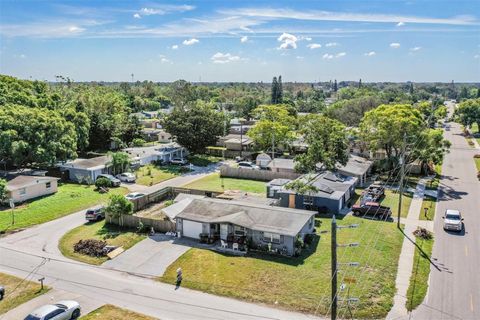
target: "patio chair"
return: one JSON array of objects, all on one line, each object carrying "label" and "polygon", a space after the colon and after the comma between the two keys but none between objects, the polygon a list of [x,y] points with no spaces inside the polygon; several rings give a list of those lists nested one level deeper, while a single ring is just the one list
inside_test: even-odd
[{"label": "patio chair", "polygon": [[224,240],[221,240],[221,247],[226,249],[227,247],[227,243],[224,242]]},{"label": "patio chair", "polygon": [[239,248],[239,244],[237,243],[233,243],[232,245],[232,249],[235,250],[237,250],[238,252]]}]

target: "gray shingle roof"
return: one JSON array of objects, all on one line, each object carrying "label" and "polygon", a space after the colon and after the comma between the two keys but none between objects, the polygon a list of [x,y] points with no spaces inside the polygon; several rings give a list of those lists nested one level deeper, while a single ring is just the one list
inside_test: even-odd
[{"label": "gray shingle roof", "polygon": [[11,191],[35,185],[39,183],[45,183],[51,181],[59,180],[59,178],[46,176],[36,176],[20,175],[15,177],[8,181],[7,182],[7,190]]},{"label": "gray shingle roof", "polygon": [[341,165],[337,165],[337,169],[352,175],[360,176],[363,175],[368,172],[368,170],[372,167],[373,163],[373,162],[362,157],[361,157],[354,155],[350,155],[347,163],[345,166]]},{"label": "gray shingle roof", "polygon": [[315,213],[310,211],[295,209],[270,206],[238,201],[224,200],[208,198],[202,199],[193,199],[176,217],[199,222],[212,223],[230,223],[254,230],[259,231],[269,232],[292,236],[297,235],[308,221]]}]

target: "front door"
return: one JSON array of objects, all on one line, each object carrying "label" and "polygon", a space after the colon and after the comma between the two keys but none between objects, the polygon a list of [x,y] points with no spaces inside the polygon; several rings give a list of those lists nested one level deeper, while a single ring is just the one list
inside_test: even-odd
[{"label": "front door", "polygon": [[228,232],[228,224],[221,224],[220,227],[220,237],[221,239],[226,241],[227,240]]}]

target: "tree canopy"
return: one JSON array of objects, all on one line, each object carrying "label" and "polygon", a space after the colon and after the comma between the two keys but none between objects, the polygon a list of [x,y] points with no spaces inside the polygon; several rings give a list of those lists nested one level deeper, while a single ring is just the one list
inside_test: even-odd
[{"label": "tree canopy", "polygon": [[480,129],[480,99],[469,99],[471,100],[466,100],[460,103],[458,107],[455,112],[458,117],[460,122],[465,126],[470,126],[476,122]]}]

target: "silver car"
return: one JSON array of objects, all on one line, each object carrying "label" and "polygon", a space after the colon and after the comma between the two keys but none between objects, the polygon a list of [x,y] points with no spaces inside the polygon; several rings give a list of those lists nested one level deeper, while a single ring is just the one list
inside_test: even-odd
[{"label": "silver car", "polygon": [[442,217],[444,220],[443,226],[444,230],[458,231],[458,232],[462,231],[463,227],[463,220],[464,220],[461,215],[460,211],[457,210],[447,209],[444,217]]},{"label": "silver car", "polygon": [[134,174],[130,172],[123,172],[125,173],[118,174],[117,173],[116,178],[123,182],[135,182],[136,178],[135,174]]},{"label": "silver car", "polygon": [[69,300],[64,301],[60,301],[54,304],[45,305],[35,310],[27,316],[24,320],[70,320],[79,318],[81,313],[81,309],[79,303],[75,301]]}]

